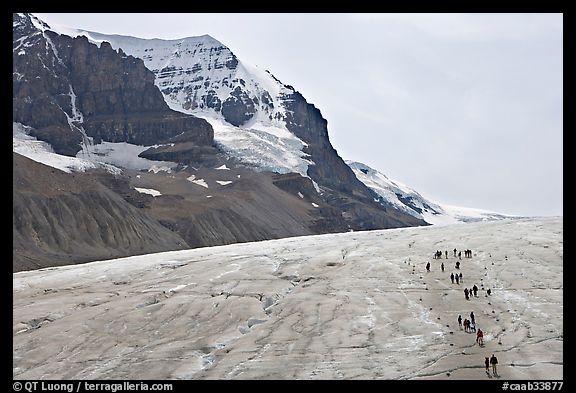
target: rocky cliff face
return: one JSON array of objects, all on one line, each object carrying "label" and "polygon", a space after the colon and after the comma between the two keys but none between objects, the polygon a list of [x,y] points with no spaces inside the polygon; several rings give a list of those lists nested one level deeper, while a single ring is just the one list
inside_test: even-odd
[{"label": "rocky cliff face", "polygon": [[294,92],[286,102],[287,111],[286,120],[287,128],[307,144],[304,151],[313,157],[315,165],[310,166],[308,172],[313,179],[322,179],[323,185],[337,191],[361,197],[366,201],[372,202],[373,195],[356,177],[350,168],[345,164],[331,144],[328,136],[327,121],[322,116],[319,110],[312,104],[308,103],[300,93]]},{"label": "rocky cliff face", "polygon": [[213,139],[213,131],[211,127],[205,120],[189,116],[166,111],[160,112],[145,112],[115,115],[100,115],[87,118],[83,126],[88,136],[94,137],[94,144],[102,141],[117,142],[124,142],[145,146],[164,143],[176,136],[186,134],[190,137],[188,141],[196,146],[211,146]]},{"label": "rocky cliff face", "polygon": [[209,145],[213,143],[213,132],[209,124],[204,120],[170,110],[154,83],[154,75],[146,68],[141,60],[115,50],[107,43],[97,46],[89,42],[86,37],[71,37],[46,30],[47,26],[29,14],[13,14],[13,89],[13,120],[35,128],[32,135],[51,144],[56,152],[67,155],[75,155],[87,137],[94,137],[97,144],[100,140],[148,145],[157,143],[185,132],[194,136],[194,144]]},{"label": "rocky cliff face", "polygon": [[82,139],[82,134],[75,123],[79,122],[79,117],[74,115],[75,100],[68,76],[68,71],[62,61],[58,61],[53,43],[48,34],[44,34],[42,28],[48,27],[29,15],[21,14],[13,14],[13,120],[34,127],[33,134],[40,139],[50,142],[56,152],[67,155],[73,155],[79,150]]},{"label": "rocky cliff face", "polygon": [[[312,104],[308,103],[299,92],[295,92],[285,99],[286,113],[286,127],[307,144],[303,151],[310,155],[315,164],[309,166],[308,173],[312,179],[315,179],[322,188],[325,198],[329,205],[342,212],[343,220],[337,226],[346,226],[350,229],[358,230],[423,225],[422,220],[408,216],[404,213],[391,208],[387,208],[378,203],[379,196],[373,191],[360,182],[352,170],[340,157],[329,141],[327,122],[322,116],[320,111]],[[323,222],[319,228],[328,228],[334,225]]]}]

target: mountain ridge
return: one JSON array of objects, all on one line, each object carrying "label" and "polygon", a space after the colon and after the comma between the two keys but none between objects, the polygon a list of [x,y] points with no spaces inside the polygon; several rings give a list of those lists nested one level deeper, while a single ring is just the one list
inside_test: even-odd
[{"label": "mountain ridge", "polygon": [[[270,73],[244,64],[225,46],[205,35],[195,47],[184,47],[192,40],[179,41],[178,51],[171,47],[139,47],[157,65],[156,74],[146,67],[146,61],[130,54],[130,50],[102,41],[98,47],[84,36],[73,37],[55,32],[46,24],[27,14],[13,14],[13,151],[52,166],[72,176],[88,176],[98,171],[97,181],[149,219],[175,233],[190,248],[302,235],[425,225],[425,221],[375,202],[376,194],[357,179],[330,143],[326,122],[318,109],[292,87],[282,83]],[[72,202],[64,194],[54,196],[58,201],[34,212],[59,221],[58,209],[69,209],[71,202],[80,215],[93,215],[96,201]],[[50,231],[48,221],[38,220],[32,231],[18,232],[18,244],[25,244]],[[54,261],[41,246],[30,258],[35,258],[35,268],[49,266]],[[85,262],[82,246],[66,248],[68,263]],[[61,240],[52,245],[79,244],[72,241],[76,233],[64,231]],[[18,271],[23,267],[16,256],[12,267]],[[171,248],[173,243],[159,239],[158,244]],[[21,213],[14,204],[13,215],[15,221]],[[111,210],[100,213],[122,219]],[[108,248],[102,238],[95,247]],[[47,171],[44,176],[51,177],[54,172]]]},{"label": "mountain ridge", "polygon": [[437,225],[446,225],[458,223],[495,220],[529,218],[524,216],[505,214],[495,212],[482,209],[470,208],[437,203],[429,200],[416,191],[404,184],[396,180],[391,179],[381,172],[378,171],[365,164],[356,161],[346,160],[346,162],[352,169],[360,181],[361,181],[376,192],[383,199],[383,203],[390,204],[416,217],[424,220],[430,224]]},{"label": "mountain ridge", "polygon": [[[215,140],[225,150],[239,159],[256,167],[281,173],[296,172],[312,179],[324,192],[335,193],[333,201],[339,200],[341,194],[360,199],[363,204],[373,205],[377,195],[357,179],[330,143],[326,121],[317,107],[307,101],[293,86],[285,84],[269,72],[244,62],[227,47],[210,36],[189,37],[178,40],[165,40],[160,47],[157,39],[132,38],[128,36],[110,35],[88,32],[95,41],[107,41],[115,48],[142,59],[147,67],[156,74],[156,83],[171,108],[195,115],[209,121],[215,131]],[[266,145],[255,154],[246,153],[250,150],[246,144],[260,144],[263,139],[271,139],[275,146]],[[279,145],[292,147],[279,153],[285,159],[281,164],[276,161],[277,154],[261,156],[262,152],[268,150],[275,151]],[[229,125],[234,126],[234,137],[230,138]],[[206,45],[206,37],[212,45]],[[201,70],[207,70],[208,74],[202,74]],[[244,135],[239,142],[238,134]]]}]

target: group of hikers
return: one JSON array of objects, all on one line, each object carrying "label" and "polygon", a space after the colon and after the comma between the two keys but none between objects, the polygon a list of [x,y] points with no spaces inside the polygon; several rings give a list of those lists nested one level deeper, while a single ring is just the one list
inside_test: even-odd
[{"label": "group of hikers", "polygon": [[450,278],[452,283],[454,283],[455,280],[458,285],[461,281],[462,283],[462,277],[463,277],[461,272],[459,273],[455,273],[457,274],[451,273]]},{"label": "group of hikers", "polygon": [[470,290],[467,288],[464,289],[464,292],[466,300],[470,300],[470,296],[471,296],[473,292],[474,297],[477,297],[478,288],[475,283],[471,290]]},{"label": "group of hikers", "polygon": [[476,326],[475,321],[473,317],[473,312],[471,312],[471,319],[469,319],[465,318],[463,321],[461,315],[458,316],[458,321],[459,327],[463,327],[465,332],[472,332],[472,331],[476,332]]},{"label": "group of hikers", "polygon": [[470,314],[470,319],[465,318],[463,321],[461,315],[458,316],[458,321],[459,327],[463,327],[465,332],[476,332],[477,334],[476,342],[481,346],[483,346],[483,332],[480,328],[476,329],[476,325],[475,316],[473,312],[473,310]]},{"label": "group of hikers", "polygon": [[[433,254],[433,259],[441,259],[443,254],[442,251],[438,250]],[[464,251],[464,256],[467,258],[472,258],[472,250],[468,249]],[[455,257],[457,256],[460,260],[461,258],[462,252],[457,250],[456,247],[453,251],[454,258]],[[445,258],[448,259],[448,250],[444,251]]]},{"label": "group of hikers", "polygon": [[[464,329],[465,332],[469,333],[476,332],[476,342],[480,347],[484,347],[484,332],[478,327],[477,329],[474,312],[472,311],[469,319],[467,318],[462,319],[462,315],[458,315],[458,321],[459,327]],[[485,357],[486,374],[490,375],[490,366],[492,366],[492,374],[497,377],[497,367],[498,361],[495,355],[493,353],[491,357]],[[471,289],[465,288],[464,292],[466,300],[470,300],[471,296],[478,297],[478,288],[475,283]],[[462,272],[450,273],[450,278],[453,285],[455,280],[457,285],[462,282]],[[468,249],[464,251],[464,258],[472,258],[472,250]],[[461,260],[462,251],[459,252],[456,248],[453,251],[453,255]],[[443,252],[438,250],[434,254],[434,259],[441,259]],[[430,262],[427,262],[426,268],[429,273],[431,266]],[[456,269],[460,270],[460,263],[458,260],[455,265]],[[444,251],[445,259],[448,259],[448,251]],[[491,290],[488,288],[486,292],[489,297],[491,294]],[[441,266],[442,273],[444,271],[444,264],[442,261]]]}]

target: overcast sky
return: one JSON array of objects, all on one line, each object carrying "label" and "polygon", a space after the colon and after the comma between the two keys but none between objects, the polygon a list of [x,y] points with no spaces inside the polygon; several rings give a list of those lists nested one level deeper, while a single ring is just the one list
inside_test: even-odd
[{"label": "overcast sky", "polygon": [[503,213],[536,216],[563,215],[563,14],[272,14],[72,14],[35,13],[43,21],[104,33],[170,39],[209,34],[231,49],[240,59],[268,70],[284,83],[291,85],[319,109],[327,120],[330,140],[342,158],[362,162],[411,187],[433,201],[451,205],[485,209]]}]

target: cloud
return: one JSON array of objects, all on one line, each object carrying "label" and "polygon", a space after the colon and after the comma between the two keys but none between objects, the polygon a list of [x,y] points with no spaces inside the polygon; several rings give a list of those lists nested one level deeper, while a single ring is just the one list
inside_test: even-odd
[{"label": "cloud", "polygon": [[419,32],[436,38],[460,40],[486,40],[517,39],[524,40],[550,34],[561,34],[563,30],[563,15],[559,13],[531,14],[527,13],[449,13],[445,14],[439,13],[373,13],[371,14],[350,14],[350,18],[378,24],[393,23],[397,26],[407,26]]}]

